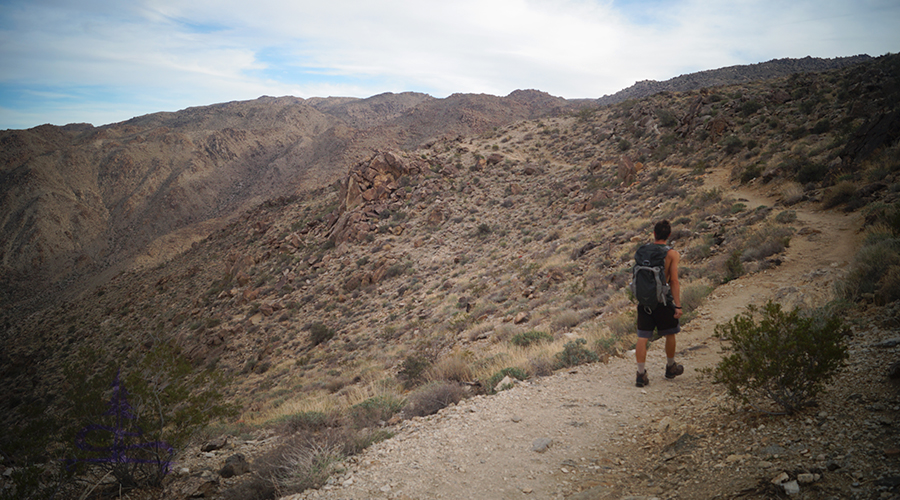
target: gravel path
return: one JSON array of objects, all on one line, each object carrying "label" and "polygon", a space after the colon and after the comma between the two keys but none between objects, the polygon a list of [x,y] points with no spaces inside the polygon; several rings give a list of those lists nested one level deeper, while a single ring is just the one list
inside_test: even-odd
[{"label": "gravel path", "polygon": [[[793,238],[782,265],[770,270],[743,277],[718,288],[701,308],[699,317],[687,325],[678,337],[679,361],[685,365],[684,375],[670,382],[662,377],[665,360],[662,342],[655,342],[648,353],[649,387],[635,388],[633,354],[530,381],[492,397],[474,397],[432,416],[409,420],[400,425],[394,438],[375,445],[350,460],[346,472],[322,488],[284,498],[291,499],[445,499],[607,498],[595,492],[577,493],[585,489],[585,481],[600,474],[622,478],[641,476],[634,464],[636,453],[678,436],[677,430],[691,428],[691,414],[707,413],[722,404],[721,390],[697,370],[714,366],[720,357],[717,340],[711,338],[716,324],[727,321],[751,303],[761,304],[772,298],[789,307],[802,303],[819,304],[830,295],[835,278],[846,268],[854,252],[859,218],[853,215],[797,209],[797,227],[804,230]],[[751,208],[761,205],[773,206],[775,201],[748,189],[734,194]],[[723,177],[712,177],[707,182],[725,186]],[[660,494],[652,486],[640,494]]]}]

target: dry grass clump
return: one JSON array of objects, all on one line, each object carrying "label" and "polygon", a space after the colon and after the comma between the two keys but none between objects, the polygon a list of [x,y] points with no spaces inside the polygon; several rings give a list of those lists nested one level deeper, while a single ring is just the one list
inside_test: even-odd
[{"label": "dry grass clump", "polygon": [[428,369],[426,373],[426,379],[432,382],[439,381],[470,382],[473,380],[473,371],[470,357],[459,353],[454,353],[439,360]]},{"label": "dry grass clump", "polygon": [[569,309],[557,314],[551,321],[551,329],[554,331],[564,331],[576,326],[584,320],[589,313]]},{"label": "dry grass clump", "polygon": [[805,193],[801,185],[795,182],[786,182],[781,189],[780,194],[782,203],[788,206],[798,203],[804,199]]},{"label": "dry grass clump", "polygon": [[466,389],[457,383],[445,381],[435,381],[418,388],[408,396],[407,402],[403,410],[403,415],[408,418],[418,416],[424,416],[433,414],[446,407],[457,403],[467,395]]},{"label": "dry grass clump", "polygon": [[790,240],[794,232],[792,228],[778,225],[768,225],[747,236],[741,256],[743,262],[763,260],[773,255],[781,253],[789,246]]},{"label": "dry grass clump", "polygon": [[852,182],[846,181],[842,181],[828,190],[826,192],[823,198],[823,206],[826,208],[833,208],[837,206],[848,202],[856,196],[857,188]]}]

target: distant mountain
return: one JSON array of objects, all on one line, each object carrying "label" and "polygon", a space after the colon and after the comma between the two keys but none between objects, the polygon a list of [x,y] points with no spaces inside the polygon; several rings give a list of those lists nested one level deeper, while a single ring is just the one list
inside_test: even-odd
[{"label": "distant mountain", "polygon": [[808,56],[800,59],[784,58],[756,64],[732,66],[713,70],[708,70],[679,76],[665,81],[645,80],[637,82],[633,85],[614,94],[601,97],[596,101],[602,105],[614,104],[630,99],[647,97],[665,91],[683,91],[762,80],[786,76],[797,73],[817,72],[840,68],[868,61],[873,58],[864,54],[855,56],[836,58],[813,58]]},{"label": "distant mountain", "polygon": [[267,199],[325,186],[341,178],[350,166],[382,148],[413,148],[438,137],[476,134],[514,121],[544,115],[566,107],[566,100],[528,90],[505,97],[457,94],[442,100],[416,93],[384,94],[365,99],[271,97],[156,113],[101,127],[80,124],[61,127],[46,125],[30,129],[0,131],[0,306],[29,297],[40,296],[49,285],[65,288],[104,271],[116,272],[134,263],[159,263],[224,224],[228,218]]}]

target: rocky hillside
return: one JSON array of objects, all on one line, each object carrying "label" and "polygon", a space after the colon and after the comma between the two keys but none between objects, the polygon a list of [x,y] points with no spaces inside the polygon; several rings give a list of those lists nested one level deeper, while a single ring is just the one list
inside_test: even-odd
[{"label": "rocky hillside", "polygon": [[[686,92],[669,92],[612,106],[583,107],[564,114],[558,100],[530,91],[505,97],[453,96],[437,104],[406,95],[398,106],[413,106],[376,129],[395,140],[394,147],[359,156],[338,169],[305,172],[271,167],[289,152],[309,154],[295,145],[314,138],[281,136],[279,152],[245,189],[257,194],[301,175],[322,180],[317,187],[270,198],[239,215],[166,262],[122,273],[77,297],[28,315],[6,316],[0,354],[0,398],[10,431],[2,449],[17,449],[27,417],[67,406],[63,367],[135,366],[156,345],[173,342],[196,369],[208,368],[232,378],[226,396],[243,410],[240,420],[224,422],[236,434],[312,410],[339,411],[375,396],[410,400],[427,383],[443,382],[470,392],[492,392],[494,376],[512,368],[527,376],[543,376],[561,367],[559,353],[580,337],[598,357],[619,354],[633,344],[631,305],[624,290],[635,245],[647,239],[653,221],[668,217],[675,226],[672,242],[682,253],[686,320],[712,289],[741,275],[777,267],[791,238],[816,228],[795,228],[792,205],[851,211],[897,204],[900,56],[885,56],[855,67]],[[205,136],[208,158],[223,158],[220,169],[245,168],[256,150],[232,145],[239,135],[261,142],[272,123],[289,121],[347,131],[348,144],[374,140],[370,128],[361,132],[309,105],[278,99],[283,109],[276,113],[241,102],[220,105],[259,129],[226,128],[204,135],[223,119],[206,107],[187,111],[198,119],[179,123],[180,113],[144,117],[106,129],[82,127],[51,128],[45,140],[32,131],[7,133],[4,140],[25,141],[36,153],[78,138],[101,151],[109,133],[129,151],[148,142],[186,151]],[[765,186],[779,205],[753,207],[703,185],[709,174],[723,174],[730,182]],[[101,182],[83,189],[97,210],[139,215],[161,226],[166,222],[134,194],[107,206]],[[90,174],[137,194],[145,183],[177,185],[176,178],[135,177],[125,167]],[[185,151],[183,178],[218,189],[212,169]],[[461,128],[439,137],[436,115],[451,119]],[[490,126],[488,108],[502,106],[508,125]],[[158,143],[137,132],[140,122],[163,135]],[[529,120],[537,105],[557,115]],[[152,202],[186,204],[189,199],[149,197]],[[518,344],[531,337],[547,340],[525,350]],[[125,236],[144,229],[126,225],[117,227]],[[35,170],[21,167],[23,186]],[[467,101],[467,107],[445,106],[453,100]],[[424,145],[404,151],[405,140]],[[483,132],[469,135],[457,131],[465,127]],[[365,112],[347,111],[363,123]]]},{"label": "rocky hillside", "polygon": [[344,177],[347,168],[377,147],[414,147],[438,137],[477,133],[518,120],[549,114],[567,106],[565,101],[534,92],[518,92],[506,97],[460,95],[438,100],[422,94],[387,94],[365,99],[326,99],[268,98],[187,109],[173,113],[157,113],[98,128],[87,125],[49,126],[0,132],[0,277],[0,307],[9,308],[26,298],[43,297],[51,285],[64,289],[105,271],[108,276],[133,264],[161,262],[219,227],[232,216],[266,199],[324,186]]},{"label": "rocky hillside", "polygon": [[755,64],[734,66],[682,75],[665,81],[646,80],[637,82],[632,86],[610,95],[604,96],[597,100],[597,104],[614,104],[630,99],[638,99],[651,96],[660,92],[683,92],[708,87],[738,84],[787,76],[798,73],[829,71],[869,61],[871,57],[867,55],[826,59],[807,57],[800,59],[784,58]]}]

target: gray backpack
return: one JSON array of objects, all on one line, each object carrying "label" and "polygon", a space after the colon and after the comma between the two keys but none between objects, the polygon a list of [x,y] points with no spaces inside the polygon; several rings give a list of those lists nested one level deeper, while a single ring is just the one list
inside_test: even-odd
[{"label": "gray backpack", "polygon": [[632,293],[640,306],[645,308],[648,313],[652,313],[658,305],[667,305],[670,290],[665,273],[665,258],[671,247],[653,243],[648,243],[640,247],[635,254],[635,263],[632,270],[633,275],[630,287]]}]

